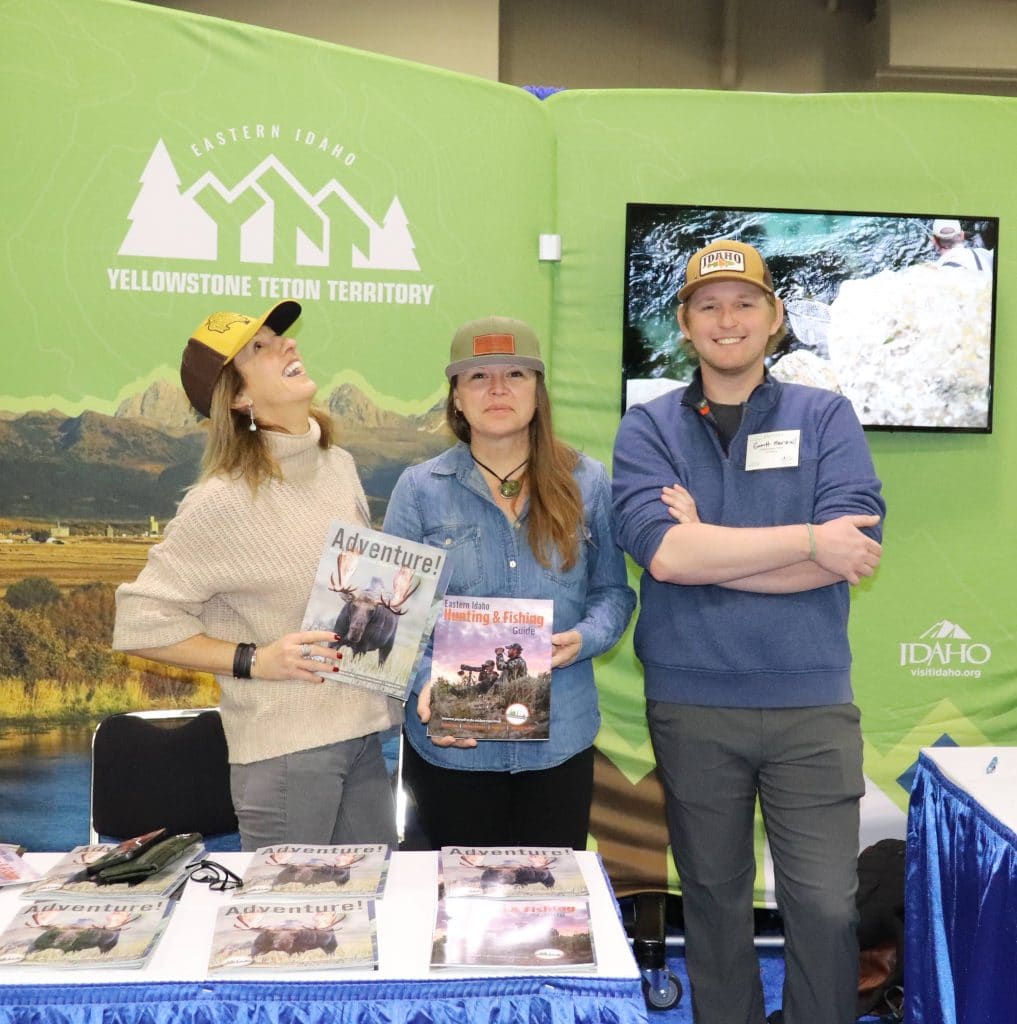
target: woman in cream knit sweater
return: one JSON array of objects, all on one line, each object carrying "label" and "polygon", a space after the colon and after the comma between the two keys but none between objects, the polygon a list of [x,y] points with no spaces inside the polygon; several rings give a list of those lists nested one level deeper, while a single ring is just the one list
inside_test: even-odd
[{"label": "woman in cream knit sweater", "polygon": [[396,841],[392,795],[377,734],[402,720],[400,702],[351,686],[322,680],[320,662],[309,660],[310,654],[334,663],[343,656],[325,644],[336,638],[331,632],[299,630],[329,522],[336,518],[369,525],[366,502],[352,457],[332,442],[332,424],[326,413],[311,406],[317,388],[304,369],[294,341],[284,334],[301,313],[299,304],[284,300],[258,319],[235,313],[215,313],[203,321],[186,344],[181,369],[182,385],[194,408],[211,419],[200,480],[187,493],[136,581],[118,588],[114,647],[151,660],[215,673],[221,689],[221,713],[229,749],[232,791],[244,851],[276,843],[328,844]]}]

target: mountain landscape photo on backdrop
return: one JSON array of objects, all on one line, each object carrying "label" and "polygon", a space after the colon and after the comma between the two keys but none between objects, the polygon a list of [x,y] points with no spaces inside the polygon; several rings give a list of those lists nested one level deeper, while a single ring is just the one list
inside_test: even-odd
[{"label": "mountain landscape photo on backdrop", "polygon": [[[87,839],[88,770],[91,733],[101,718],[119,711],[214,706],[219,700],[213,676],[137,659],[111,650],[116,585],[135,578],[185,491],[198,477],[205,431],[178,384],[159,379],[120,404],[112,416],[88,409],[72,416],[58,409],[0,412],[0,582],[0,785],[10,796],[0,841],[16,839],[34,849],[67,849]],[[405,415],[377,404],[346,382],[320,398],[337,424],[339,443],[353,454],[367,495],[373,524],[380,525],[391,488],[404,467],[434,456],[452,442],[444,422],[444,402],[418,414]]]}]

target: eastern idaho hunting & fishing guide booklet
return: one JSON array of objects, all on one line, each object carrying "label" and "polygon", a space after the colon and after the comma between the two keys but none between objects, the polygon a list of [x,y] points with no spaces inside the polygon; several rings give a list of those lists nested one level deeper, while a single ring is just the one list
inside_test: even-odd
[{"label": "eastern idaho hunting & fishing guide booklet", "polygon": [[431,669],[431,714],[427,735],[488,740],[545,740],[549,738],[553,605],[551,600],[490,597],[461,597],[446,595],[434,627]]},{"label": "eastern idaho hunting & fishing guide booklet", "polygon": [[337,968],[376,969],[378,962],[376,923],[373,900],[357,898],[333,898],[309,901],[270,902],[250,901],[224,905],[217,911],[208,966],[210,972],[272,970],[319,970]]},{"label": "eastern idaho hunting & fishing guide booklet", "polygon": [[559,970],[595,969],[596,963],[588,904],[582,900],[546,899],[534,901],[456,898],[439,901],[433,937],[431,961],[432,968],[447,967],[510,968],[531,970],[541,973]]},{"label": "eastern idaho hunting & fishing guide booklet", "polygon": [[476,847],[442,846],[438,860],[438,903],[431,949],[431,968],[512,968],[541,971],[593,969],[596,965],[588,899],[590,894],[575,852],[567,847]]},{"label": "eastern idaho hunting & fishing guide booklet", "polygon": [[277,844],[256,849],[243,875],[242,886],[233,893],[233,901],[246,901],[256,894],[258,898],[321,898],[344,896],[375,899],[382,897],[390,861],[390,847],[385,844],[329,845]]},{"label": "eastern idaho hunting & fishing guide booklet", "polygon": [[336,673],[329,667],[320,674],[328,681],[345,682],[405,701],[427,642],[445,589],[446,554],[440,549],[397,537],[357,524],[336,520],[331,522],[301,626],[302,630],[327,630],[338,634],[341,639],[328,645],[344,652]]},{"label": "eastern idaho hunting & fishing guide booklet", "polygon": [[596,964],[588,900],[589,891],[572,848],[530,847],[472,847],[442,846],[439,858],[439,897],[432,941],[431,968],[511,968],[544,972],[593,969]]},{"label": "eastern idaho hunting & fishing guide booklet", "polygon": [[175,900],[157,899],[146,901],[80,896],[67,899],[33,901],[20,910],[0,935],[0,966],[63,968],[140,968],[148,961],[164,931]]}]

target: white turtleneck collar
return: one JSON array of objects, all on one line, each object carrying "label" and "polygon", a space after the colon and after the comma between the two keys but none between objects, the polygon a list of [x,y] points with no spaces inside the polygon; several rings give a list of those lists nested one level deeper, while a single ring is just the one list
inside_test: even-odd
[{"label": "white turtleneck collar", "polygon": [[308,429],[304,434],[298,435],[273,431],[264,431],[265,438],[272,455],[277,462],[286,480],[293,481],[295,476],[300,476],[313,470],[318,461],[319,445],[321,429],[317,421],[312,417],[308,417]]}]

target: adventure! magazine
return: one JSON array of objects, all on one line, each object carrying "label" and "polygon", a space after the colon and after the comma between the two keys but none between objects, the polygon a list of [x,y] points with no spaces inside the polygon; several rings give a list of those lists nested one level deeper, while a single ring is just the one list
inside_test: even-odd
[{"label": "adventure! magazine", "polygon": [[363,899],[331,899],[305,902],[250,902],[223,906],[217,912],[209,962],[209,971],[296,970],[318,970],[334,968],[377,968],[378,958],[374,901]]},{"label": "adventure! magazine", "polygon": [[463,897],[532,900],[546,898],[588,898],[589,892],[576,856],[572,848],[530,847],[489,847],[447,846],[441,848],[439,863],[443,898]]},{"label": "adventure! magazine", "polygon": [[345,654],[335,673],[329,668],[321,673],[329,681],[346,682],[405,701],[437,612],[437,602],[444,590],[443,570],[447,560],[443,550],[393,536],[359,525],[336,520],[330,526],[302,624],[304,630],[329,630],[341,637],[332,645]]},{"label": "adventure! magazine", "polygon": [[50,968],[139,968],[147,962],[164,930],[170,913],[177,901],[163,899],[140,902],[115,898],[78,898],[64,900],[33,901],[21,909],[0,935],[0,966],[38,966]]},{"label": "adventure! magazine", "polygon": [[242,887],[234,892],[233,900],[246,900],[251,897],[322,898],[340,895],[380,899],[383,892],[390,859],[390,849],[387,844],[333,845],[278,844],[257,849],[243,875]]}]

